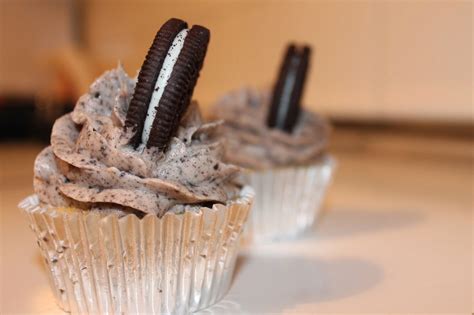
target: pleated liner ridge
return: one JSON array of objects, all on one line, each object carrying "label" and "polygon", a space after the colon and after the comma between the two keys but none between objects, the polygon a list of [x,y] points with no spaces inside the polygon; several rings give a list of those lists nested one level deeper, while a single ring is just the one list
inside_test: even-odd
[{"label": "pleated liner ridge", "polygon": [[115,214],[104,215],[99,212],[65,211],[40,206],[37,196],[33,195],[22,201],[19,206],[27,214],[48,270],[51,286],[60,307],[73,313],[106,314],[129,313],[164,314],[183,314],[205,308],[221,299],[229,289],[235,265],[240,236],[253,199],[253,190],[245,186],[240,198],[227,205],[215,205],[212,209],[203,207],[199,212],[186,212],[182,214],[167,213],[161,218],[149,214],[141,219],[134,215],[119,216]]},{"label": "pleated liner ridge", "polygon": [[335,160],[327,154],[317,163],[306,166],[279,168],[260,171],[252,171],[246,175],[247,183],[255,189],[255,199],[250,216],[248,227],[245,233],[246,243],[263,243],[278,240],[293,239],[303,233],[315,222],[327,189],[330,183],[335,166]]}]

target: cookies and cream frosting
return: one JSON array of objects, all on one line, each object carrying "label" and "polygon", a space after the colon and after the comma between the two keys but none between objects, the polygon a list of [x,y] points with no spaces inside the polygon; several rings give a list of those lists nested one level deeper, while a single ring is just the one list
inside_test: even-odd
[{"label": "cookies and cream frosting", "polygon": [[238,167],[222,162],[224,151],[222,144],[215,138],[215,132],[220,122],[203,123],[197,106],[194,102],[181,120],[177,133],[172,139],[166,153],[159,152],[154,148],[145,148],[142,153],[128,144],[132,135],[123,131],[124,121],[136,82],[127,75],[122,68],[118,68],[105,73],[92,84],[90,91],[79,99],[72,113],[63,116],[54,123],[51,138],[51,145],[42,151],[36,159],[34,169],[34,188],[41,202],[53,206],[73,206],[85,209],[119,209],[125,211],[156,214],[161,215],[167,211],[182,211],[186,209],[214,203],[225,203],[238,194],[240,187],[235,178],[239,171]]},{"label": "cookies and cream frosting", "polygon": [[321,116],[302,109],[297,123],[292,133],[288,133],[279,129],[268,127],[266,123],[267,113],[269,109],[269,93],[251,89],[246,88],[229,93],[221,98],[214,107],[214,117],[226,121],[221,129],[227,144],[226,159],[230,162],[240,166],[252,169],[261,169],[308,164],[318,159],[322,154],[327,146],[330,129],[329,125]]}]

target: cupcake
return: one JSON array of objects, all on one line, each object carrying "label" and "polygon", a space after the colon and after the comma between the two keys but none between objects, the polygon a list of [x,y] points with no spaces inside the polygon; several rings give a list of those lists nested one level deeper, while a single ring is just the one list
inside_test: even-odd
[{"label": "cupcake", "polygon": [[48,270],[50,282],[59,306],[72,313],[112,313],[183,314],[207,307],[222,298],[230,286],[240,237],[253,197],[252,189],[242,186],[237,179],[240,168],[223,161],[223,147],[215,132],[219,122],[203,123],[197,104],[190,101],[205,56],[210,34],[206,28],[196,25],[190,28],[182,20],[170,19],[159,30],[147,55],[137,79],[130,78],[121,67],[107,72],[92,84],[88,93],[79,99],[73,111],[59,118],[53,126],[50,145],[39,154],[34,165],[34,195],[20,202],[20,208],[27,214]]},{"label": "cupcake", "polygon": [[289,45],[283,60],[276,83],[272,92],[246,88],[232,92],[221,98],[213,108],[215,117],[225,121],[222,131],[227,143],[226,160],[232,163],[248,169],[246,177],[249,184],[255,189],[256,197],[250,219],[249,232],[254,241],[269,241],[293,238],[299,235],[312,225],[316,218],[327,187],[330,181],[335,164],[333,158],[326,152],[330,130],[328,122],[320,116],[302,108],[300,102],[309,63],[310,50],[308,46],[300,47]]}]

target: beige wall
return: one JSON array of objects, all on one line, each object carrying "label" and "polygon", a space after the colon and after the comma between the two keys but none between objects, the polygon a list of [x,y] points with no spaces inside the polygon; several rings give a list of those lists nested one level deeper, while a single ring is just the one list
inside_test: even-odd
[{"label": "beige wall", "polygon": [[470,1],[351,1],[181,1],[177,2],[143,1],[112,1],[90,0],[88,4],[86,30],[91,56],[106,68],[114,66],[120,59],[132,75],[139,67],[157,28],[168,18],[174,16],[183,18],[192,24],[202,24],[211,28],[212,36],[209,52],[195,96],[206,106],[226,91],[244,85],[267,86],[273,83],[285,44],[290,40],[309,42],[315,49],[304,101],[309,107],[336,117],[446,121],[468,121],[472,119],[472,20],[473,6]]},{"label": "beige wall", "polygon": [[45,78],[47,74],[45,60],[60,48],[71,44],[70,1],[56,0],[0,0],[0,94],[33,94],[43,87],[45,83]]}]

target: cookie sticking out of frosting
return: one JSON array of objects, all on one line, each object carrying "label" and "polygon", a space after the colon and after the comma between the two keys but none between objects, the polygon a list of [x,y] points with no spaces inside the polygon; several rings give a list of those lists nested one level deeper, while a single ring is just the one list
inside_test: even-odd
[{"label": "cookie sticking out of frosting", "polygon": [[300,114],[301,108],[300,102],[306,78],[309,65],[309,58],[311,51],[309,46],[296,47],[293,43],[287,47],[285,56],[281,65],[278,78],[274,88],[270,104],[270,109],[267,118],[267,125],[271,128],[277,128],[288,133],[292,133]]},{"label": "cookie sticking out of frosting", "polygon": [[187,23],[181,20],[172,18],[162,26],[155,37],[146,57],[138,76],[138,81],[126,116],[125,127],[126,131],[131,130],[133,135],[130,141],[131,146],[139,149],[155,147],[160,151],[165,151],[179,124],[180,119],[189,105],[206,53],[210,37],[210,33],[207,28],[197,25],[189,29]]}]

